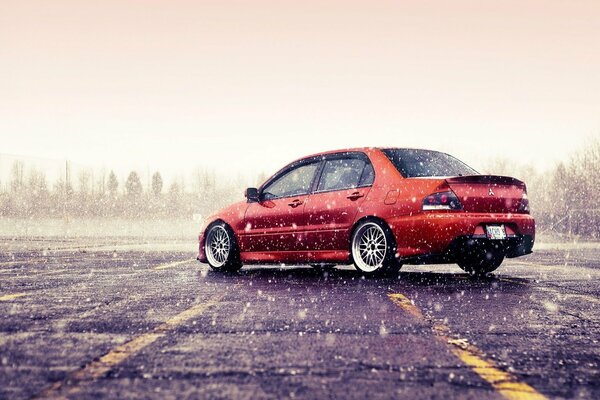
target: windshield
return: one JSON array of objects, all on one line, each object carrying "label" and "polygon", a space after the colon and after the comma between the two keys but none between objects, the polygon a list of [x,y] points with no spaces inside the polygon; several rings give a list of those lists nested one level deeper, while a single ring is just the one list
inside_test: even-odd
[{"label": "windshield", "polygon": [[418,177],[458,176],[469,175],[476,175],[478,172],[457,159],[447,154],[435,151],[415,149],[384,149],[383,151],[396,168],[405,178]]}]

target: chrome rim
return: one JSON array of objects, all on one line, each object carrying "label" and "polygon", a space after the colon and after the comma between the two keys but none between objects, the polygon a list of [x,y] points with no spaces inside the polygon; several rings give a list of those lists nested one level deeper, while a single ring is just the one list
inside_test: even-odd
[{"label": "chrome rim", "polygon": [[387,250],[387,240],[383,229],[377,224],[372,222],[368,222],[359,227],[353,238],[352,247],[352,253],[355,264],[361,270],[365,272],[373,272],[381,267],[385,258]]},{"label": "chrome rim", "polygon": [[221,267],[226,263],[230,253],[231,243],[228,232],[221,226],[215,226],[210,230],[206,240],[205,246],[207,259],[212,266],[217,267]]}]

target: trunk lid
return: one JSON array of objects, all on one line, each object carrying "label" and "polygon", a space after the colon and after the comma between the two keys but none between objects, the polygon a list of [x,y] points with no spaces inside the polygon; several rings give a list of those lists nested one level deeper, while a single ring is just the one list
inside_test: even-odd
[{"label": "trunk lid", "polygon": [[463,206],[464,211],[469,212],[496,213],[524,213],[528,212],[528,202],[526,194],[526,185],[521,181],[511,177],[491,175],[472,175],[468,176],[461,176],[446,178],[445,181],[453,192],[456,194]]}]

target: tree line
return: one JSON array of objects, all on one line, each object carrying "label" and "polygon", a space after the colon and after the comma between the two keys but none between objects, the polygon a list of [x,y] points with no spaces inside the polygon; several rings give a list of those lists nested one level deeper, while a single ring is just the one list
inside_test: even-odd
[{"label": "tree line", "polygon": [[[10,169],[8,182],[0,182],[0,216],[24,218],[47,217],[64,217],[191,218],[193,214],[205,215],[241,197],[242,190],[246,186],[243,179],[218,179],[213,172],[198,170],[192,177],[190,187],[186,187],[183,179],[174,179],[167,186],[160,172],[154,172],[145,186],[139,174],[132,170],[122,182],[112,171],[107,174],[88,170],[80,171],[74,179],[67,168],[65,174],[50,184],[43,170],[28,167],[21,161],[15,161]],[[496,159],[485,168],[490,173],[513,176],[523,180],[527,183],[532,215],[536,218],[539,233],[551,233],[565,235],[579,235],[596,238],[600,237],[600,203],[597,198],[600,188],[600,141],[595,139],[550,170],[540,172],[525,162],[520,164],[504,159]]]},{"label": "tree line", "polygon": [[241,178],[233,181],[219,180],[213,172],[198,170],[193,176],[191,188],[187,189],[182,178],[172,180],[167,186],[160,172],[154,172],[149,183],[145,187],[138,172],[132,170],[124,181],[120,181],[112,170],[107,174],[89,170],[80,171],[74,180],[68,167],[62,176],[50,184],[43,170],[28,167],[21,161],[15,161],[11,167],[8,182],[0,185],[0,216],[23,218],[96,217],[115,217],[138,218],[158,217],[179,218],[190,218],[195,214],[205,215],[217,209],[226,203],[226,199],[241,197],[242,188]]},{"label": "tree line", "polygon": [[532,214],[536,219],[537,231],[541,234],[577,235],[594,238],[600,238],[600,203],[598,196],[600,189],[600,142],[597,138],[590,140],[580,149],[567,157],[566,161],[558,163],[551,170],[540,172],[526,163],[517,163],[503,159],[498,159],[488,165],[487,170],[492,173],[513,176],[526,181]]}]

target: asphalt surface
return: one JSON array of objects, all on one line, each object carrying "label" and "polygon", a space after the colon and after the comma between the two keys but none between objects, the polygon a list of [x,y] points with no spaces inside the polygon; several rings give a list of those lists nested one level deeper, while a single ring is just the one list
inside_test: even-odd
[{"label": "asphalt surface", "polygon": [[153,250],[150,244],[141,251],[114,244],[70,243],[62,248],[56,243],[0,243],[0,399],[43,398],[237,398],[244,399],[317,398],[496,398],[520,396],[524,398],[600,398],[600,288],[600,249],[539,250],[531,256],[506,261],[493,277],[471,280],[455,265],[404,267],[397,278],[364,279],[348,266],[321,273],[309,267],[251,266],[234,275],[221,275],[194,260],[194,251]]}]

